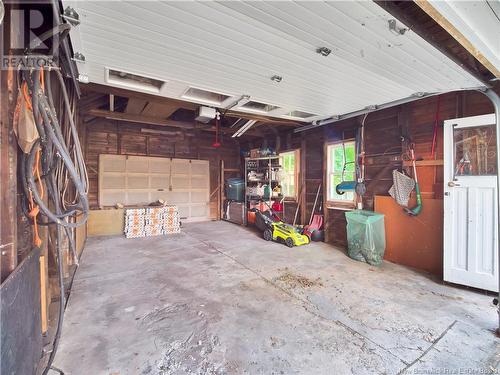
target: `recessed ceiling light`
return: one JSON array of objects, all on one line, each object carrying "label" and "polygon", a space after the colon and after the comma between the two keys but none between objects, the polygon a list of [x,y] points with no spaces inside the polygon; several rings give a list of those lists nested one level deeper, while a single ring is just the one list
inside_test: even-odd
[{"label": "recessed ceiling light", "polygon": [[332,50],[326,47],[320,47],[315,51],[319,54],[326,57],[327,56],[332,52]]}]

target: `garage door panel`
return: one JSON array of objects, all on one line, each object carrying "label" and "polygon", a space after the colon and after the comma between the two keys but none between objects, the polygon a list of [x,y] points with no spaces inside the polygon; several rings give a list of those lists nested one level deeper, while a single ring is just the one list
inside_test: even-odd
[{"label": "garage door panel", "polygon": [[191,164],[191,174],[194,175],[203,175],[207,176],[208,174],[208,169],[207,167],[209,163],[204,161],[198,162],[193,161]]},{"label": "garage door panel", "polygon": [[176,192],[172,191],[167,193],[167,203],[171,204],[175,204],[190,203],[190,193],[188,192]]},{"label": "garage door panel", "polygon": [[124,191],[107,191],[102,194],[102,197],[100,201],[100,205],[103,206],[113,206],[119,203],[123,204],[126,203],[126,192]]},{"label": "garage door panel", "polygon": [[169,176],[165,175],[150,175],[150,187],[154,189],[168,189],[170,181]]},{"label": "garage door panel", "polygon": [[172,188],[175,189],[189,189],[191,186],[191,180],[189,176],[172,176]]},{"label": "garage door panel", "polygon": [[208,187],[208,182],[209,182],[207,177],[203,177],[193,176],[191,179],[192,187],[195,188],[202,189]]},{"label": "garage door panel", "polygon": [[126,179],[125,175],[115,175],[113,174],[102,180],[101,187],[101,188],[106,189],[125,189],[126,185]]},{"label": "garage door panel", "polygon": [[128,175],[127,178],[127,189],[148,189],[150,185],[149,182],[149,177],[148,175],[144,175],[134,176]]},{"label": "garage door panel", "polygon": [[148,191],[130,191],[130,189],[127,193],[127,200],[126,204],[129,205],[147,204],[151,202],[150,198],[149,193]]},{"label": "garage door panel", "polygon": [[191,208],[191,217],[197,217],[195,218],[206,217],[207,215],[207,207],[204,203],[203,205],[192,205]]},{"label": "garage door panel", "polygon": [[101,168],[102,168],[104,172],[125,172],[126,168],[126,165],[125,160],[126,159],[113,157],[114,155],[101,155]]},{"label": "garage door panel", "polygon": [[133,173],[147,173],[148,171],[148,162],[147,158],[129,156],[127,160],[126,161],[126,170],[128,173],[132,172]]},{"label": "garage door panel", "polygon": [[172,162],[172,174],[178,174],[189,175],[190,171],[190,164],[189,160],[177,159],[173,159]]},{"label": "garage door panel", "polygon": [[208,201],[206,191],[198,192],[191,191],[191,203],[205,203]]},{"label": "garage door panel", "polygon": [[209,162],[205,160],[171,159],[167,158],[124,155],[104,155],[99,156],[99,205],[104,206],[113,206],[117,203],[129,205],[138,205],[147,204],[160,199],[170,204],[178,206],[182,217],[187,218],[207,218],[209,214],[208,206],[209,198]]},{"label": "garage door panel", "polygon": [[150,197],[151,201],[163,200],[164,201],[170,204],[170,202],[168,202],[168,192],[166,191],[153,191],[151,192],[150,193]]},{"label": "garage door panel", "polygon": [[150,158],[149,165],[149,172],[151,173],[155,173],[168,174],[170,171],[170,159],[156,158]]}]

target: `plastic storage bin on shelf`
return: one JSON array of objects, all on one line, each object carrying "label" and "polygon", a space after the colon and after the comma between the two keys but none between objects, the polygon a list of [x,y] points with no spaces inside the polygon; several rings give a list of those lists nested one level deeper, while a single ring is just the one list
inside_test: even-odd
[{"label": "plastic storage bin on shelf", "polygon": [[244,201],[245,187],[245,180],[240,178],[230,178],[225,181],[226,198],[229,200],[237,201],[239,202]]},{"label": "plastic storage bin on shelf", "polygon": [[385,250],[385,238],[384,215],[376,212],[361,210],[354,210],[345,213],[347,221],[348,255],[353,259],[366,262],[372,265],[381,265]]}]

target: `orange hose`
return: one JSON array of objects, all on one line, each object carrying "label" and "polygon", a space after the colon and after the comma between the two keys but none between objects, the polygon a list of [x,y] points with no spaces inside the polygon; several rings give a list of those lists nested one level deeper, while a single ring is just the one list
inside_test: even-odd
[{"label": "orange hose", "polygon": [[22,86],[22,90],[24,98],[27,104],[28,109],[32,111],[33,111],[31,100],[30,96],[29,98],[27,83],[25,82],[23,82]]},{"label": "orange hose", "polygon": [[[38,230],[37,217],[40,211],[39,206],[35,204],[31,190],[30,192],[29,202],[30,206],[30,211],[28,214],[33,220],[33,242],[35,246],[39,247],[42,243]],[[40,198],[43,199],[44,195],[44,190],[40,172],[40,148],[38,148],[36,152],[35,159],[35,164],[33,168],[32,172],[36,177],[38,181],[39,188],[40,194]],[[32,103],[30,98],[26,81],[24,81],[22,85],[22,92],[27,106],[30,111],[33,111]],[[40,82],[43,91],[44,89],[44,73],[43,68],[40,72]],[[20,112],[20,105],[18,109],[16,106],[16,112]]]},{"label": "orange hose", "polygon": [[[39,213],[39,206],[34,203],[32,192],[30,190],[30,209],[29,216],[33,218],[33,224],[34,228],[33,235],[33,242],[35,246],[39,247],[42,243],[41,237],[39,237],[37,220],[37,216]],[[43,199],[44,192],[40,174],[40,149],[36,150],[35,169],[33,172],[37,177],[40,191],[40,197]]]}]

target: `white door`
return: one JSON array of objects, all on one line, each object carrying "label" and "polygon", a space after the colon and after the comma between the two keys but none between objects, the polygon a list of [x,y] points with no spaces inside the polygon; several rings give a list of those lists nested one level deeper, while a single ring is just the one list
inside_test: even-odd
[{"label": "white door", "polygon": [[495,114],[448,120],[444,122],[444,262],[444,280],[455,283],[492,291],[498,291],[498,239],[497,216],[498,209],[497,196],[497,178],[495,124]]}]

